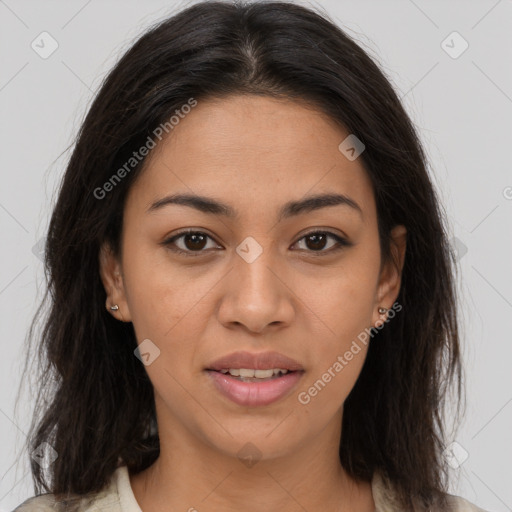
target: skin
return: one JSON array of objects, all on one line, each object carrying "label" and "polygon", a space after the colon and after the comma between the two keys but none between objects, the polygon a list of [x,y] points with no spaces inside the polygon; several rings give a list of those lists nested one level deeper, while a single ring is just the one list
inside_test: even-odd
[{"label": "skin", "polygon": [[[201,101],[150,154],[145,169],[130,190],[125,207],[120,258],[115,257],[106,244],[100,253],[101,275],[107,294],[107,307],[116,303],[120,310],[111,312],[119,321],[132,322],[139,343],[148,338],[160,349],[160,355],[145,368],[154,387],[161,455],[149,469],[129,477],[134,494],[144,512],[167,510],[198,511],[344,511],[373,512],[375,507],[369,483],[352,480],[341,467],[338,452],[344,402],[360,374],[367,351],[367,345],[305,406],[296,399],[299,392],[308,390],[350,346],[359,333],[387,318],[378,312],[378,306],[390,308],[398,296],[405,248],[406,230],[400,225],[391,232],[394,261],[381,262],[375,202],[371,183],[360,158],[350,162],[337,147],[349,134],[325,115],[302,103],[257,96],[233,96],[220,100]],[[285,397],[267,406],[241,407],[217,393],[204,370],[214,359],[238,350],[257,352],[276,350],[300,362],[306,370],[298,387]],[[359,204],[362,214],[345,205],[330,206],[278,221],[277,212],[284,203],[321,193],[344,193]],[[202,212],[188,206],[170,205],[148,212],[150,204],[173,193],[197,193],[227,203],[239,213],[234,219]],[[187,227],[208,234],[202,245],[184,236],[174,244],[199,256],[176,254],[162,242]],[[264,251],[250,264],[236,253],[237,246],[250,235]],[[237,454],[249,441],[258,448],[261,457],[251,468],[242,463]],[[330,237],[323,244],[304,236],[315,231],[335,233],[353,243],[334,252],[339,243]]]}]

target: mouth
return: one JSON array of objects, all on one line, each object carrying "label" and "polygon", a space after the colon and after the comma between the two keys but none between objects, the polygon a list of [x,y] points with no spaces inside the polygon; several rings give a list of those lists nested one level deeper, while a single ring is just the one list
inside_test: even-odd
[{"label": "mouth", "polygon": [[264,382],[278,378],[288,374],[297,371],[279,368],[265,370],[245,369],[224,369],[218,370],[210,369],[206,371],[218,371],[218,372],[243,382]]},{"label": "mouth", "polygon": [[224,397],[239,405],[252,407],[268,405],[284,398],[296,387],[304,374],[304,370],[288,370],[279,368],[264,370],[245,369],[223,369],[219,370],[207,369],[206,371],[214,385],[215,390]]},{"label": "mouth", "polygon": [[238,351],[221,357],[208,365],[205,369],[206,373],[209,377],[215,391],[224,397],[241,406],[264,406],[283,399],[290,394],[292,389],[297,386],[305,371],[303,367],[298,361],[278,352],[270,351],[257,353],[245,351]]},{"label": "mouth", "polygon": [[[242,377],[255,377],[249,372],[258,371],[281,370],[282,373],[300,370],[304,370],[303,366],[297,361],[283,354],[273,351],[255,353],[244,351],[239,351],[221,357],[207,366],[207,370],[223,371],[229,372],[234,376],[241,376],[235,371],[242,371]],[[256,377],[270,377],[273,375],[260,375],[256,374]]]}]

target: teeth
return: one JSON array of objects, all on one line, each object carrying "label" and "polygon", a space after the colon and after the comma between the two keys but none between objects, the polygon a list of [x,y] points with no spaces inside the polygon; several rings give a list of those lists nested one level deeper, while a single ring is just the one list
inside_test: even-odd
[{"label": "teeth", "polygon": [[284,374],[288,373],[288,370],[279,368],[273,369],[262,370],[248,369],[243,368],[241,369],[221,369],[221,373],[227,374],[228,373],[233,376],[237,376],[249,378],[267,378],[271,377],[280,373]]}]

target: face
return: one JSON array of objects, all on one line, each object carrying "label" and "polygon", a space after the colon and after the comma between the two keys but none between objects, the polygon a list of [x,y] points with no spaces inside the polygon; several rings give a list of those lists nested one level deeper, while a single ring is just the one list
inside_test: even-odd
[{"label": "face", "polygon": [[[145,368],[154,387],[159,429],[179,433],[233,458],[250,440],[266,459],[292,452],[322,432],[339,432],[344,401],[358,379],[369,345],[359,341],[357,353],[353,343],[367,329],[384,319],[377,307],[391,307],[398,295],[406,232],[400,225],[392,232],[397,265],[381,262],[375,203],[371,183],[360,158],[351,161],[337,148],[349,134],[321,113],[298,103],[254,96],[234,96],[227,99],[199,102],[152,152],[144,170],[130,190],[125,206],[120,258],[113,256],[105,245],[101,255],[101,269],[108,305],[118,304],[119,310],[112,313],[118,320],[132,323],[147,364]],[[266,391],[247,391],[249,386],[261,386],[265,383],[241,383],[219,372],[212,379],[212,361],[238,351],[259,355],[272,350],[293,359],[303,368],[285,384],[267,383]],[[201,208],[185,202],[170,202],[171,195],[201,196],[224,206]],[[222,379],[228,389],[237,396],[230,398],[215,385]],[[284,386],[277,400],[273,394],[279,385]]]}]

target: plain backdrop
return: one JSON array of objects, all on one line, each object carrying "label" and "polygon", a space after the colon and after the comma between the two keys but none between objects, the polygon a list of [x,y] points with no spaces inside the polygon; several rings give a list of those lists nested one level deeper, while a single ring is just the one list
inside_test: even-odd
[{"label": "plain backdrop", "polygon": [[[511,375],[512,349],[510,326],[512,306],[512,176],[510,152],[512,144],[512,0],[449,1],[445,0],[348,1],[323,0],[309,4],[325,11],[376,59],[399,93],[424,142],[430,161],[431,173],[446,210],[453,243],[459,253],[461,322],[468,404],[465,422],[447,453],[454,461],[452,491],[492,512],[512,511],[512,379]],[[26,392],[15,415],[14,406],[23,363],[25,337],[45,284],[38,242],[44,237],[54,195],[71,151],[67,150],[104,75],[148,25],[187,6],[192,2],[79,0],[57,1],[0,0],[0,116],[1,122],[0,187],[1,263],[0,268],[1,354],[0,365],[0,511],[8,511],[33,494],[27,454],[23,449],[33,398]],[[59,45],[51,55],[40,55],[53,47]]]}]

